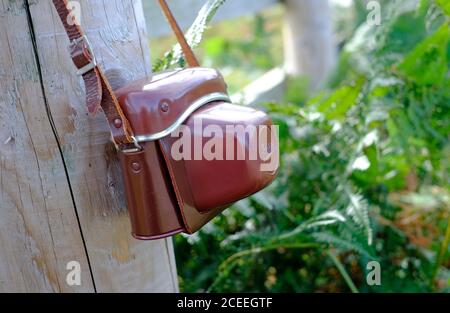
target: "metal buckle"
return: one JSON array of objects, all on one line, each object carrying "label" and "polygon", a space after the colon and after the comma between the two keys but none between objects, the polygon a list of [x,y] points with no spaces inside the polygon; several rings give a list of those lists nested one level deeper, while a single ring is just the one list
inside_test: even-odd
[{"label": "metal buckle", "polygon": [[77,75],[81,76],[92,70],[97,66],[97,62],[91,45],[86,35],[83,35],[83,36],[72,40],[71,45],[78,45],[81,43],[83,43],[85,47],[88,51],[92,59],[90,63],[87,64],[81,68],[76,71]]},{"label": "metal buckle", "polygon": [[139,144],[137,140],[134,136],[131,136],[131,137],[133,140],[132,144],[133,142],[134,147],[124,149],[120,149],[116,143],[116,149],[121,151],[123,153],[133,153],[138,152],[142,150],[142,148]]}]

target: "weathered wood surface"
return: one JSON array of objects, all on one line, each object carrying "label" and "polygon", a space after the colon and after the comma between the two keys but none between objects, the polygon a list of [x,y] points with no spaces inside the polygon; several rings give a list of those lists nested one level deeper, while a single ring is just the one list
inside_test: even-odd
[{"label": "weathered wood surface", "polygon": [[[213,22],[218,22],[223,20],[236,18],[242,16],[256,13],[266,8],[279,2],[278,0],[227,0],[223,6],[219,10],[213,20]],[[157,0],[146,0],[143,2],[144,6],[144,10],[150,37],[159,37],[172,34],[170,28],[167,24],[166,20],[159,7]],[[168,4],[172,10],[182,28],[186,29],[191,25],[200,9],[205,2],[205,0],[169,0]]]},{"label": "weathered wood surface", "polygon": [[[58,17],[49,0],[0,0],[0,159],[0,291],[65,292],[87,291],[110,292],[173,292],[178,290],[175,264],[171,239],[143,243],[131,238],[129,221],[124,202],[118,165],[109,140],[109,133],[102,114],[94,118],[86,115],[83,86],[66,51],[68,41]],[[82,23],[93,45],[98,60],[104,69],[118,68],[127,71],[130,79],[139,77],[150,72],[149,53],[145,37],[145,25],[141,1],[137,0],[81,1]],[[74,260],[81,263],[82,286],[68,286],[66,282],[66,263]]]},{"label": "weathered wood surface", "polygon": [[82,287],[72,288],[65,283],[66,263],[74,259],[81,263],[82,268],[88,269],[88,264],[67,180],[64,171],[64,165],[60,157],[57,143],[48,118],[40,84],[39,73],[29,32],[26,10],[22,1],[14,1],[2,0],[0,7],[0,173],[0,292],[65,291],[94,291],[89,270],[82,272]]}]

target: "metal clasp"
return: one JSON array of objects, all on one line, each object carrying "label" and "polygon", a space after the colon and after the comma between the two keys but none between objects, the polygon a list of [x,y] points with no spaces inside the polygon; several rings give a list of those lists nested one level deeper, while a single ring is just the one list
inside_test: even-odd
[{"label": "metal clasp", "polygon": [[83,36],[72,40],[71,45],[71,46],[75,45],[84,44],[84,46],[88,51],[90,55],[91,59],[90,63],[87,64],[81,68],[76,71],[77,75],[81,76],[92,70],[97,66],[97,62],[91,45],[86,35],[83,35]]},{"label": "metal clasp", "polygon": [[134,136],[131,136],[131,137],[133,140],[133,147],[128,148],[124,149],[119,149],[121,148],[117,146],[119,145],[116,145],[116,149],[122,152],[123,153],[133,153],[137,152],[142,151],[142,147],[139,144],[137,140]]}]

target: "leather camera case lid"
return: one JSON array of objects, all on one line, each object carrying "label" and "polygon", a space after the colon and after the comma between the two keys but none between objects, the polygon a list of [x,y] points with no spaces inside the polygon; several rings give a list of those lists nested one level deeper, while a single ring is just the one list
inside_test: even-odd
[{"label": "leather camera case lid", "polygon": [[[228,206],[262,189],[275,179],[278,168],[278,162],[272,170],[262,171],[260,166],[267,161],[262,160],[258,154],[254,159],[249,159],[251,137],[260,136],[256,133],[248,133],[247,137],[231,136],[233,145],[233,158],[229,158],[226,151],[230,132],[227,126],[238,125],[244,128],[248,126],[266,126],[269,130],[268,136],[271,141],[268,148],[278,160],[278,142],[275,134],[271,132],[272,120],[263,112],[249,107],[230,104],[226,90],[226,85],[220,73],[214,69],[200,68],[189,68],[185,69],[161,73],[148,78],[136,81],[125,87],[116,91],[120,103],[135,133],[136,138],[141,142],[157,141],[168,170],[174,190],[166,191],[175,195],[185,232],[193,233]],[[223,157],[208,160],[203,157],[196,160],[194,156],[194,142],[200,142],[202,149],[211,138],[204,135],[202,130],[211,125],[222,130],[214,133],[216,142],[222,142],[224,148],[222,152]],[[192,157],[187,159],[175,159],[172,155],[172,147],[179,138],[171,136],[171,132],[177,129],[181,125],[190,130],[189,134],[191,145]],[[200,119],[202,128],[200,133],[195,125]],[[244,158],[237,158],[238,151],[246,153]]]},{"label": "leather camera case lid", "polygon": [[228,100],[227,87],[221,75],[217,70],[206,68],[188,68],[163,72],[135,81],[123,88],[116,91],[117,96],[123,110],[133,129],[135,137],[140,141],[147,141],[159,139],[169,134],[179,125],[181,121],[186,119],[198,108],[208,102],[216,100]]}]

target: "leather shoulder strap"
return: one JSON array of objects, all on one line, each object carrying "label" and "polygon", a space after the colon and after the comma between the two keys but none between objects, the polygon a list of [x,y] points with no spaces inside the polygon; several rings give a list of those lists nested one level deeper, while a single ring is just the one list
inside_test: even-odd
[{"label": "leather shoulder strap", "polygon": [[127,119],[124,114],[112,89],[102,70],[98,67],[90,45],[86,37],[76,21],[69,22],[69,17],[71,17],[71,11],[67,0],[53,0],[53,3],[66,31],[70,41],[69,50],[72,59],[75,65],[78,69],[78,74],[82,76],[84,81],[86,92],[86,104],[89,112],[95,114],[101,106],[107,119],[112,136],[113,141],[118,149],[123,150],[127,150],[137,146],[134,139],[133,132]]},{"label": "leather shoulder strap", "polygon": [[199,63],[194,53],[188,43],[183,33],[171,11],[167,4],[165,0],[159,0],[160,5],[173,31],[174,32],[184,54],[188,65],[191,67],[198,67]]}]

